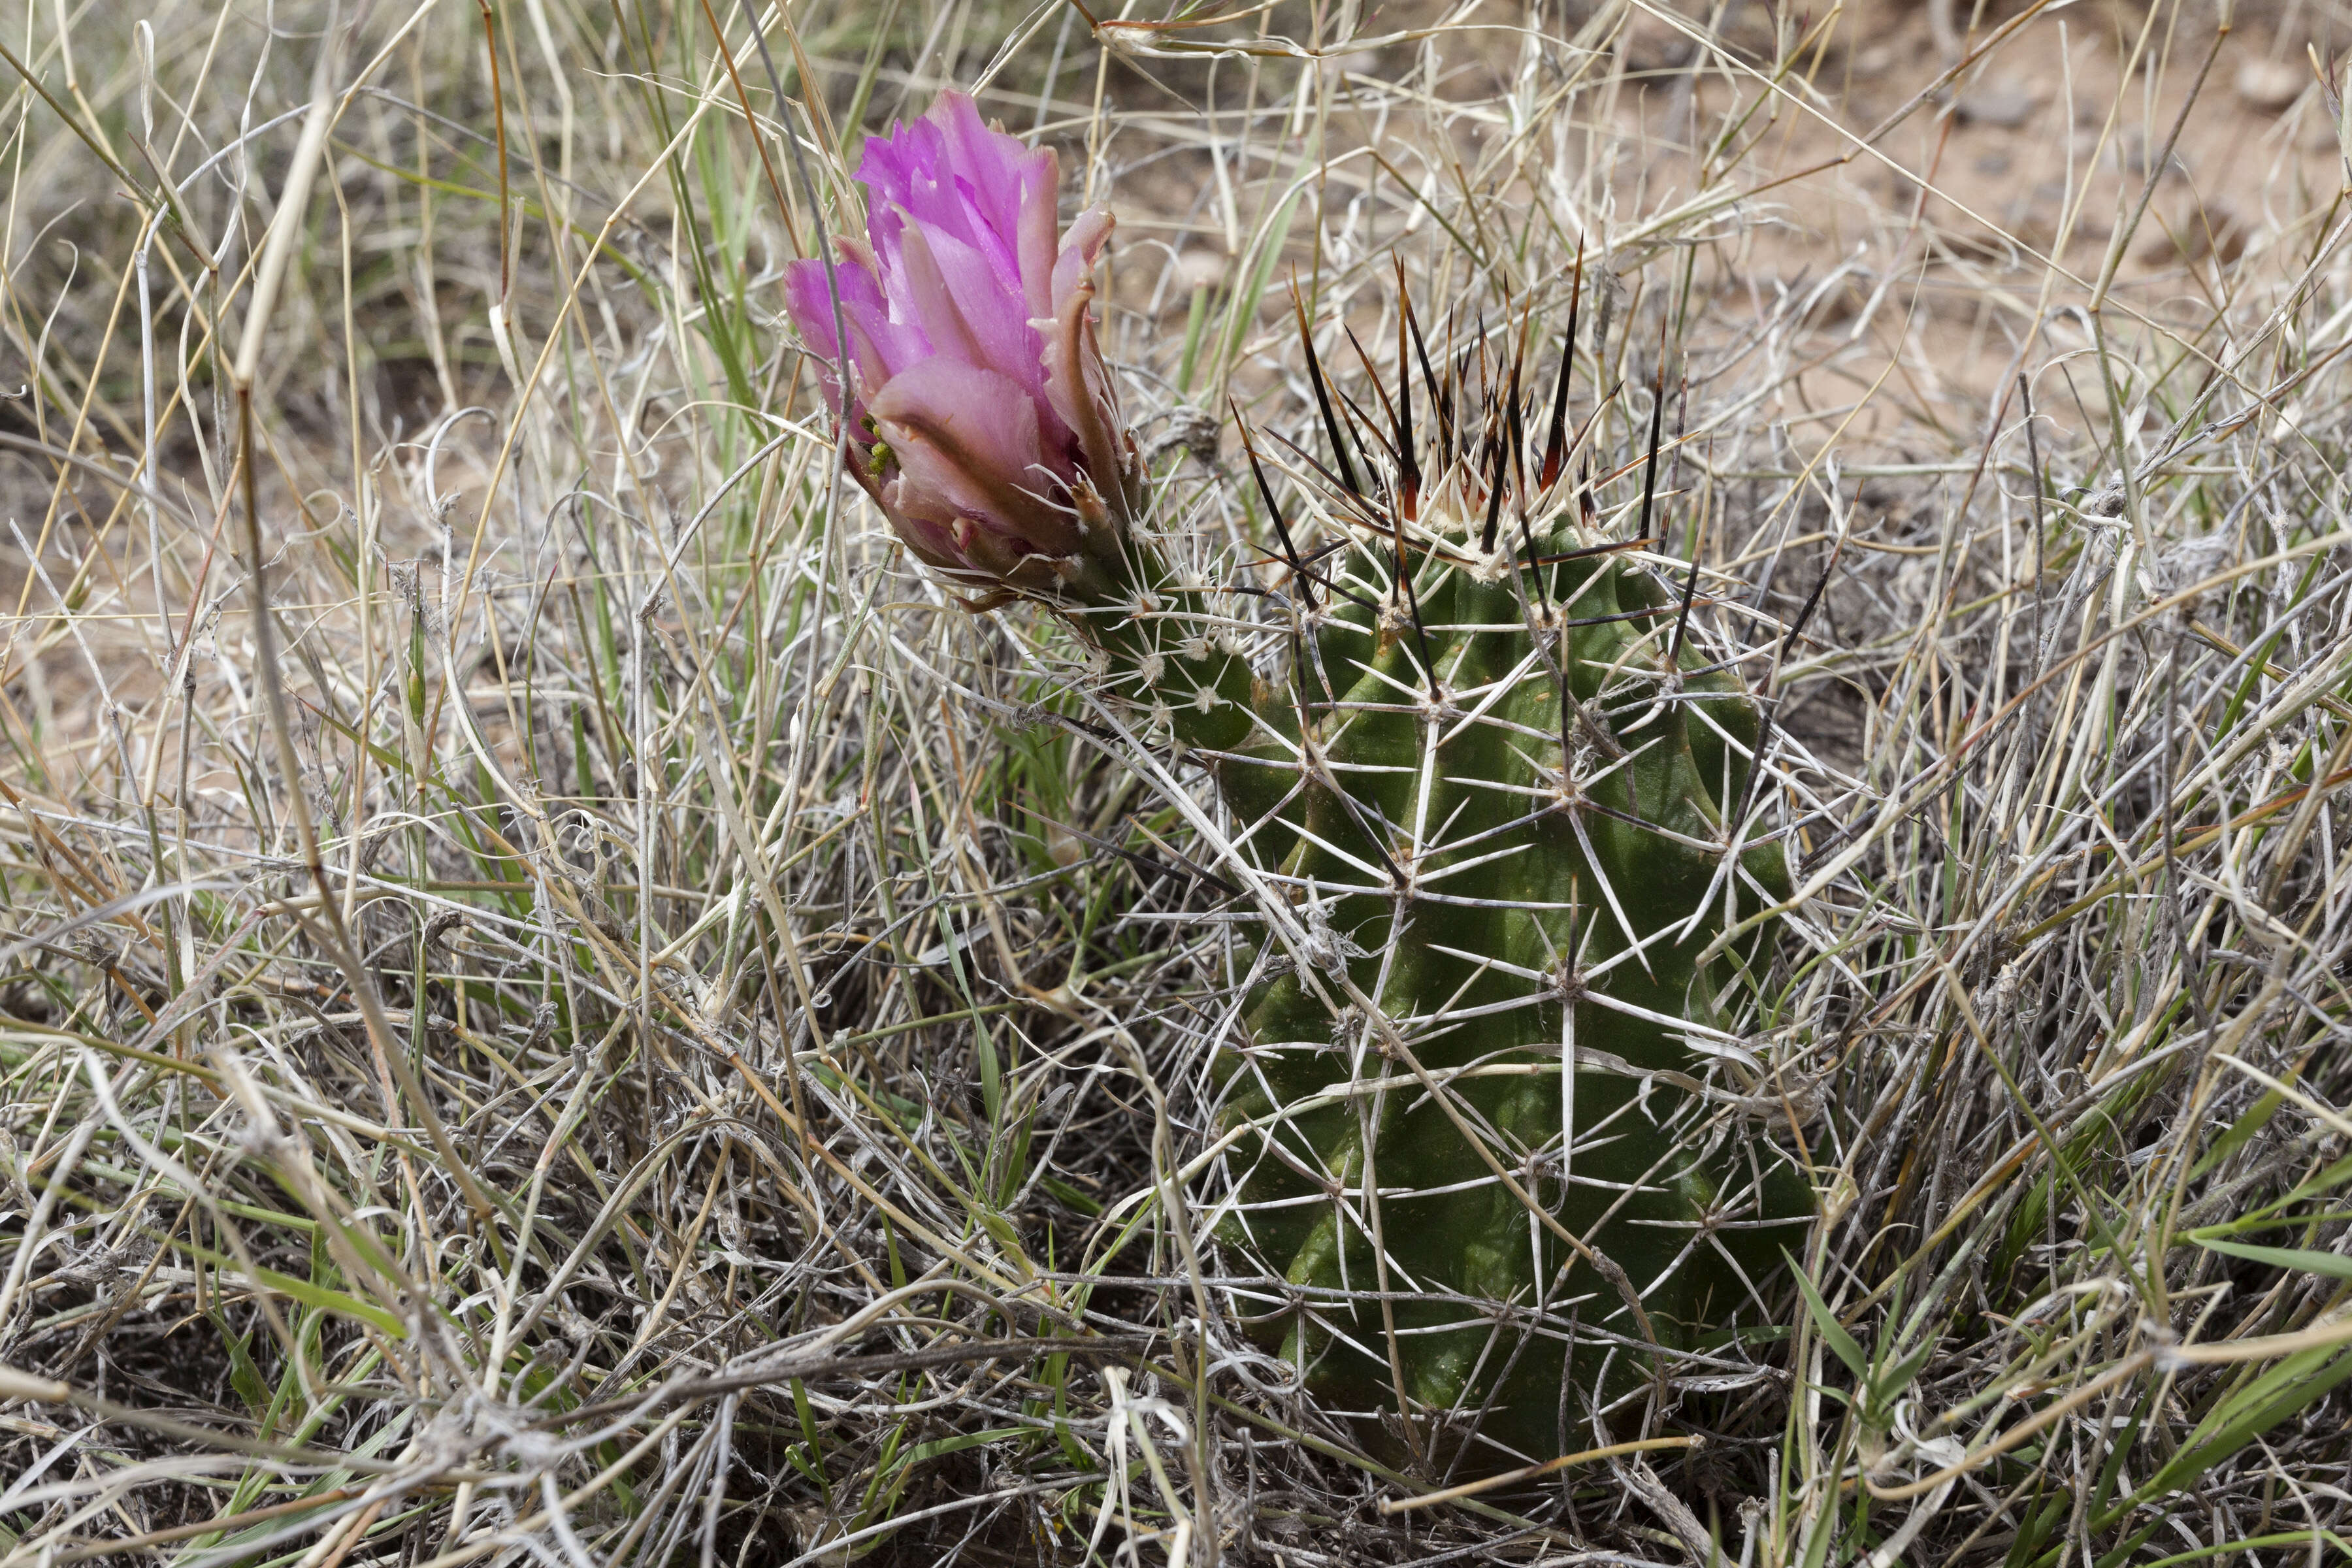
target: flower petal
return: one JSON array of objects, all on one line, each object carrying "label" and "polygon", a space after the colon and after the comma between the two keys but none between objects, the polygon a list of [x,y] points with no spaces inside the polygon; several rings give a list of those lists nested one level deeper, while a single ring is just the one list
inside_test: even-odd
[{"label": "flower petal", "polygon": [[1028,316],[1034,319],[1050,316],[1053,310],[1052,286],[1056,253],[1058,163],[1054,153],[1048,148],[1036,153],[1029,180],[1023,189],[1014,245]]},{"label": "flower petal", "polygon": [[947,164],[944,140],[936,125],[926,120],[901,122],[887,134],[866,139],[856,177],[878,200],[870,210],[877,214],[888,207],[909,205],[918,184],[935,185]]},{"label": "flower petal", "polygon": [[[935,353],[977,367],[992,363],[947,281],[933,246],[933,234],[923,226],[908,220],[898,237],[899,287],[891,295],[898,315],[918,324]],[[948,237],[940,235],[941,247],[954,244]]]},{"label": "flower petal", "polygon": [[820,362],[820,374],[829,405],[837,406],[841,391],[836,376],[841,356],[834,310],[834,289],[838,289],[842,317],[847,323],[859,396],[854,418],[864,416],[864,393],[879,387],[899,370],[928,357],[932,350],[918,326],[895,322],[862,247],[845,239],[843,259],[834,265],[829,287],[826,265],[812,258],[786,264],[784,286],[786,313]]},{"label": "flower petal", "polygon": [[961,517],[952,509],[938,503],[917,492],[913,483],[902,474],[884,486],[880,495],[896,532],[919,559],[931,566],[953,570],[969,565],[955,545],[954,529]]},{"label": "flower petal", "polygon": [[931,503],[942,503],[1030,552],[1060,556],[1076,549],[1080,538],[1074,518],[1044,499],[1056,480],[1041,442],[1039,408],[1018,384],[999,373],[941,357],[929,360],[892,379],[871,402],[874,418],[902,468],[904,504],[929,512]]},{"label": "flower petal", "polygon": [[1123,501],[1123,472],[1118,458],[1118,435],[1121,426],[1116,397],[1093,334],[1087,309],[1093,293],[1090,281],[1074,289],[1053,323],[1046,345],[1047,398],[1057,418],[1073,433],[1096,492],[1108,500]]},{"label": "flower petal", "polygon": [[1062,247],[1053,271],[1052,295],[1053,313],[1058,315],[1079,283],[1087,278],[1102,253],[1116,222],[1108,210],[1098,206],[1084,210],[1075,217],[1064,237]]},{"label": "flower petal", "polygon": [[979,362],[1021,378],[1032,390],[1042,390],[1043,374],[1023,378],[1020,373],[1038,364],[1042,343],[1039,333],[1031,326],[1024,299],[1017,288],[1006,288],[1007,281],[979,252],[948,235],[931,236],[931,256],[983,356]]},{"label": "flower petal", "polygon": [[[841,365],[842,351],[833,308],[833,289],[828,285],[826,263],[812,258],[791,261],[785,266],[783,281],[786,312],[809,349],[825,362],[828,377]],[[845,296],[850,274],[856,270],[854,267],[836,264],[833,269]]]},{"label": "flower petal", "polygon": [[948,167],[968,186],[977,210],[975,216],[996,233],[1009,239],[1016,231],[1024,189],[1033,177],[1035,155],[1015,137],[983,125],[972,99],[961,92],[945,91],[935,100],[925,119],[938,128]]}]

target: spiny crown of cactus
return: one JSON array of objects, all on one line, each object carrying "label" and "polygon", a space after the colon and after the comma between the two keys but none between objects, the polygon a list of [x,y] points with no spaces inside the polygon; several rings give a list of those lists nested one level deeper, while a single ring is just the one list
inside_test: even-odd
[{"label": "spiny crown of cactus", "polygon": [[[1692,629],[1696,574],[1676,592],[1630,558],[1648,540],[1607,538],[1587,484],[1567,482],[1589,429],[1568,429],[1572,352],[1563,354],[1548,415],[1521,399],[1525,332],[1507,369],[1484,333],[1435,365],[1411,306],[1400,299],[1393,386],[1370,382],[1373,413],[1331,388],[1298,312],[1328,461],[1292,447],[1317,533],[1291,528],[1244,427],[1248,462],[1276,542],[1273,587],[1221,588],[1180,574],[1142,525],[1149,485],[1091,334],[1087,275],[1109,220],[1086,214],[1058,253],[1051,243],[1052,154],[1028,153],[949,95],[926,123],[867,143],[871,247],[844,247],[848,265],[798,264],[792,299],[803,334],[841,359],[834,298],[851,328],[849,465],[919,556],[990,604],[1027,596],[1058,611],[1106,659],[1108,689],[1213,773],[1234,822],[1223,862],[1250,885],[1272,933],[1223,1067],[1225,1187],[1215,1234],[1244,1266],[1233,1291],[1253,1330],[1384,1451],[1453,1473],[1490,1473],[1610,1438],[1613,1407],[1690,1370],[1745,1365],[1729,1342],[1812,1213],[1811,1188],[1767,1123],[1783,1106],[1763,1065],[1726,1026],[1766,931],[1751,916],[1787,892],[1783,850],[1754,829],[1759,712],[1730,669],[1704,657]],[[1661,381],[1653,411],[1637,532],[1655,496]],[[1272,626],[1278,651],[1255,669],[1241,634]]]}]

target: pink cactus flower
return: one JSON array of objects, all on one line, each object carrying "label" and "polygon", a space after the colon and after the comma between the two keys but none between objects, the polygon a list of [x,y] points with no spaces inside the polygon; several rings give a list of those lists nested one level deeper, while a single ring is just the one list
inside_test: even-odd
[{"label": "pink cactus flower", "polygon": [[839,262],[794,261],[785,278],[787,310],[805,342],[823,359],[828,400],[838,409],[842,392],[833,372],[845,359],[835,331],[834,289],[848,331],[849,467],[919,559],[982,590],[1094,598],[1116,580],[1142,472],[1092,331],[1090,274],[1113,226],[1107,211],[1091,207],[1056,236],[1057,159],[982,122],[968,95],[943,92],[924,117],[866,142],[857,177],[869,193],[866,241],[842,238]]}]

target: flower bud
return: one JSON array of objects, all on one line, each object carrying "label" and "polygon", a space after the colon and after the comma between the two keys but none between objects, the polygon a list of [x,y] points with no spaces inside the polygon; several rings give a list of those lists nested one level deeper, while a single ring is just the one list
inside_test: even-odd
[{"label": "flower bud", "polygon": [[1107,211],[1088,208],[1056,242],[1056,157],[982,123],[970,97],[947,91],[924,117],[866,142],[857,176],[869,194],[866,239],[842,239],[837,260],[793,262],[785,280],[787,311],[810,348],[824,359],[824,390],[838,411],[847,374],[848,467],[920,560],[977,586],[1055,596],[1096,595],[1118,577],[1141,472],[1089,319],[1090,274],[1113,226]]}]

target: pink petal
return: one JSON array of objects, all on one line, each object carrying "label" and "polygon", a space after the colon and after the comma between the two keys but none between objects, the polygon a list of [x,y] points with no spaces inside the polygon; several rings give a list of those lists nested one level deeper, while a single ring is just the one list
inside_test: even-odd
[{"label": "pink petal", "polygon": [[908,221],[898,236],[899,286],[892,291],[898,315],[917,323],[935,352],[977,366],[990,363],[985,352],[947,282],[932,246],[932,236],[921,225]]},{"label": "pink petal", "polygon": [[1057,215],[1058,163],[1053,152],[1049,149],[1038,153],[1030,181],[1023,187],[1015,243],[1026,311],[1033,320],[1049,317],[1053,312],[1053,279],[1055,268]]},{"label": "pink petal", "polygon": [[[863,395],[879,387],[899,371],[929,356],[932,350],[918,325],[894,321],[882,289],[872,271],[871,255],[862,244],[845,238],[840,242],[844,258],[832,268],[832,286],[839,290],[842,316],[848,327],[859,402],[853,417],[863,419]],[[829,404],[838,405],[840,390],[834,374],[840,359],[826,267],[813,258],[787,263],[784,283],[787,315],[822,363],[821,374]]]},{"label": "pink petal", "polygon": [[970,188],[982,223],[1008,239],[1017,228],[1017,219],[1034,155],[1016,137],[985,127],[971,97],[952,90],[939,95],[925,118],[939,128],[949,170]]},{"label": "pink petal", "polygon": [[880,199],[873,210],[877,213],[890,205],[908,205],[918,184],[935,184],[946,164],[945,144],[938,127],[928,121],[903,121],[884,135],[866,139],[856,178]]},{"label": "pink petal", "polygon": [[[814,258],[792,261],[785,266],[783,284],[787,315],[810,348],[820,355],[839,362],[840,349],[824,263]],[[837,266],[837,274],[847,274],[852,268]]]},{"label": "pink petal", "polygon": [[1032,317],[1048,313],[1035,300],[1045,287],[1032,272],[1041,262],[1049,268],[1057,164],[1051,152],[1028,150],[1017,138],[983,125],[970,98],[953,92],[942,94],[923,120],[899,125],[887,136],[868,139],[858,176],[876,196],[869,229],[885,263],[886,287],[909,219],[931,235],[948,234],[982,254],[1010,291],[1024,298]]},{"label": "pink petal", "polygon": [[927,506],[920,497],[909,495],[910,482],[903,476],[886,486],[882,494],[895,531],[919,559],[933,566],[951,570],[963,568],[967,563],[956,549],[953,530],[957,515],[950,509]]},{"label": "pink petal", "polygon": [[1087,310],[1092,292],[1091,284],[1083,280],[1063,303],[1047,336],[1045,356],[1047,400],[1061,424],[1073,433],[1076,453],[1097,491],[1109,498],[1121,486],[1118,437],[1122,426],[1116,396],[1093,333]]},{"label": "pink petal", "polygon": [[1108,210],[1098,206],[1086,209],[1075,217],[1064,237],[1062,247],[1053,271],[1052,297],[1053,313],[1058,314],[1080,281],[1087,277],[1102,252],[1116,223]]},{"label": "pink petal", "polygon": [[1033,398],[1043,400],[1045,379],[1043,365],[1043,338],[1031,321],[1025,300],[977,251],[944,233],[927,236],[929,257],[977,353],[973,362],[1000,371],[1014,378]]},{"label": "pink petal", "polygon": [[926,510],[941,504],[1036,553],[1066,554],[1079,542],[1075,520],[1043,500],[1056,485],[1041,442],[1039,410],[1017,383],[994,371],[936,357],[894,378],[871,402],[874,418],[901,465],[903,503]]},{"label": "pink petal", "polygon": [[1073,433],[1079,458],[1093,474],[1097,487],[1107,491],[1118,484],[1117,473],[1104,466],[1114,459],[1119,419],[1117,402],[1086,314],[1093,291],[1090,271],[1103,252],[1115,224],[1110,213],[1096,206],[1078,214],[1065,237],[1053,279],[1054,310],[1043,346],[1047,403],[1062,425]]}]

